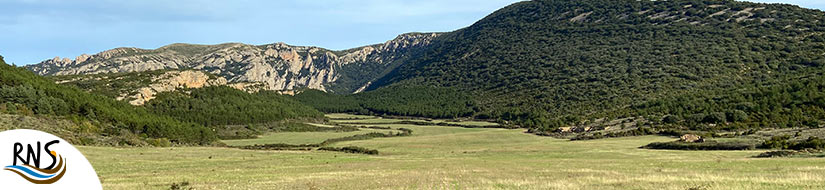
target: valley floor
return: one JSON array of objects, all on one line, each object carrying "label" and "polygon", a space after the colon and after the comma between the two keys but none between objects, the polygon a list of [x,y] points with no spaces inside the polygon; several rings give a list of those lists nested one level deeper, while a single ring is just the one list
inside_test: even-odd
[{"label": "valley floor", "polygon": [[[520,130],[407,125],[403,124],[372,124],[378,126],[413,129],[413,136],[341,142],[331,146],[340,147],[351,145],[380,150],[380,155],[370,155],[320,151],[265,151],[207,147],[143,148],[79,147],[96,169],[106,189],[168,189],[174,184],[197,189],[655,189],[659,190],[710,189],[825,189],[825,158],[750,158],[764,151],[688,151],[650,150],[637,148],[652,142],[674,140],[666,137],[649,136],[583,141],[571,141],[527,134]],[[257,143],[270,140],[278,144],[282,138],[264,136]],[[371,123],[375,123],[375,118],[366,118]]]}]

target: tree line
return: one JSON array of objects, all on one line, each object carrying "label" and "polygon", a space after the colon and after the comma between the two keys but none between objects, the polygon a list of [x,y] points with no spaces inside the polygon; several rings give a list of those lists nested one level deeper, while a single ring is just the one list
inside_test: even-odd
[{"label": "tree line", "polygon": [[477,107],[471,96],[453,89],[445,88],[418,86],[394,86],[357,94],[345,95],[326,93],[322,91],[307,89],[293,97],[297,100],[326,113],[345,112],[367,114],[404,116],[426,117],[433,118],[447,118],[470,117],[476,112]]}]

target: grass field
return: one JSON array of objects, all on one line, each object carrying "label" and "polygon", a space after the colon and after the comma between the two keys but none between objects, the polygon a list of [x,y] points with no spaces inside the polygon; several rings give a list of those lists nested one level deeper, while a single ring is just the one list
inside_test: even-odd
[{"label": "grass field", "polygon": [[[96,168],[106,189],[168,189],[172,183],[188,182],[194,189],[654,189],[661,190],[710,189],[825,189],[825,158],[775,158],[765,159],[749,158],[763,151],[686,151],[650,150],[636,148],[651,142],[674,140],[666,137],[652,136],[620,138],[585,141],[570,141],[526,134],[522,130],[462,128],[456,127],[402,125],[379,125],[397,128],[401,127],[413,129],[413,136],[342,142],[332,146],[358,146],[380,150],[380,155],[370,155],[317,151],[306,152],[292,151],[260,151],[207,147],[139,148],[79,147]],[[321,134],[300,134],[316,141],[322,139]],[[285,141],[274,137],[262,140]]]}]

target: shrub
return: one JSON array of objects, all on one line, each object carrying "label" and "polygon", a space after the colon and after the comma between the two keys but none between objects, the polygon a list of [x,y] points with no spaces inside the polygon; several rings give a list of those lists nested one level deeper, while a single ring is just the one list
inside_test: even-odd
[{"label": "shrub", "polygon": [[350,153],[368,154],[372,155],[376,155],[379,153],[378,150],[373,149],[369,149],[361,147],[353,146],[349,146],[345,147],[338,148],[334,147],[325,147],[319,148],[319,150],[330,151],[334,151]]},{"label": "shrub", "polygon": [[678,141],[666,142],[657,142],[651,143],[640,148],[653,149],[659,149],[682,150],[752,150],[756,148],[756,144],[745,142],[723,142],[709,141],[698,143],[691,143]]},{"label": "shrub", "polygon": [[789,148],[794,150],[813,149],[825,149],[825,140],[821,139],[817,137],[810,137],[810,138],[804,141],[793,143]]},{"label": "shrub", "polygon": [[311,125],[305,123],[288,121],[283,121],[281,122],[273,123],[264,125],[272,132],[323,132],[327,131],[344,132],[359,131],[358,127],[349,126],[327,127],[322,127]]},{"label": "shrub", "polygon": [[395,135],[375,132],[372,133],[362,134],[345,137],[338,138],[328,139],[321,143],[319,144],[322,146],[338,142],[348,141],[363,140],[382,137],[391,137]]},{"label": "shrub", "polygon": [[788,149],[791,143],[787,141],[792,137],[785,135],[783,136],[774,136],[770,139],[763,142],[760,148],[779,149]]},{"label": "shrub", "polygon": [[783,136],[775,136],[770,139],[763,142],[760,147],[764,148],[781,149],[790,149],[794,150],[813,149],[825,149],[825,140],[821,139],[817,137],[811,137],[806,140],[802,141],[790,141],[791,136],[785,135]]},{"label": "shrub", "polygon": [[703,118],[703,122],[708,123],[718,123],[725,122],[726,120],[726,114],[721,112],[713,112],[713,113],[706,115],[704,119]]},{"label": "shrub", "polygon": [[753,157],[760,158],[781,157],[786,157],[798,154],[798,152],[797,151],[789,150],[779,150],[777,151],[770,151],[762,153]]},{"label": "shrub", "polygon": [[153,146],[158,147],[169,147],[171,146],[171,142],[166,138],[156,138],[158,139],[154,139],[148,140],[148,143]]},{"label": "shrub", "polygon": [[748,118],[748,114],[746,112],[739,110],[734,110],[727,113],[726,113],[728,121],[731,122],[740,122],[744,121]]},{"label": "shrub", "polygon": [[380,129],[387,130],[393,129],[390,127],[374,126],[361,126],[360,128],[376,129]]},{"label": "shrub", "polygon": [[190,190],[195,188],[190,187],[190,182],[186,181],[178,183],[173,183],[171,184],[169,189],[172,190]]},{"label": "shrub", "polygon": [[591,135],[579,135],[571,139],[572,140],[589,140],[607,138],[621,137],[634,136],[641,136],[646,135],[659,134],[660,133],[656,130],[651,128],[645,127],[640,127],[633,130],[623,131],[619,132],[605,133],[599,133]]},{"label": "shrub", "polygon": [[770,151],[762,153],[756,156],[753,157],[757,158],[761,158],[780,157],[787,157],[800,155],[809,156],[824,157],[825,155],[822,155],[823,150],[819,149],[803,149],[801,150],[786,150]]},{"label": "shrub", "polygon": [[253,150],[299,150],[308,151],[315,147],[316,147],[320,146],[316,144],[308,144],[296,145],[279,143],[277,144],[253,145],[243,146],[239,146],[235,148],[237,148]]},{"label": "shrub", "polygon": [[665,117],[664,117],[662,121],[665,123],[671,124],[679,122],[682,120],[681,117],[680,117],[676,115],[669,115]]}]

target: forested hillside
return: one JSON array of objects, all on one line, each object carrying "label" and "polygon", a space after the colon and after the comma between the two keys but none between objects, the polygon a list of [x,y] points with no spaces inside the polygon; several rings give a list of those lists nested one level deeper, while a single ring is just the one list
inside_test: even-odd
[{"label": "forested hillside", "polygon": [[[497,11],[469,27],[445,34],[433,40],[430,46],[401,61],[406,63],[372,84],[371,89],[392,86],[422,85],[451,88],[473,94],[482,111],[474,114],[513,121],[525,127],[549,129],[589,119],[624,116],[677,115],[682,122],[695,121],[683,117],[697,117],[701,114],[716,116],[726,115],[724,120],[766,121],[777,118],[795,127],[805,122],[792,121],[820,119],[812,111],[820,108],[812,101],[780,101],[772,108],[759,107],[757,111],[734,111],[730,105],[747,104],[741,96],[763,97],[760,101],[768,102],[778,100],[769,93],[792,91],[789,95],[817,91],[816,80],[795,85],[803,89],[776,89],[792,83],[791,78],[820,70],[825,63],[825,24],[822,11],[801,8],[796,6],[729,1],[685,0],[663,1],[609,0],[535,0],[517,3]],[[674,107],[689,107],[696,102],[705,102],[717,96],[729,97],[726,105],[711,109],[692,108],[684,112]],[[771,115],[790,113],[783,107],[802,112],[805,117],[776,117]],[[815,98],[807,93],[804,98]],[[685,98],[670,98],[679,95]]]},{"label": "forested hillside", "polygon": [[[0,56],[0,112],[13,114],[64,117],[76,122],[91,122],[93,126],[85,129],[92,133],[97,133],[102,136],[136,136],[148,141],[155,141],[159,139],[169,140],[165,143],[196,144],[208,144],[218,140],[212,130],[201,125],[188,122],[181,122],[170,117],[153,114],[146,109],[130,105],[125,102],[117,101],[108,97],[88,93],[76,88],[58,85],[52,81],[39,76],[25,69],[7,65]],[[123,144],[130,144],[130,142],[123,142]]]}]

